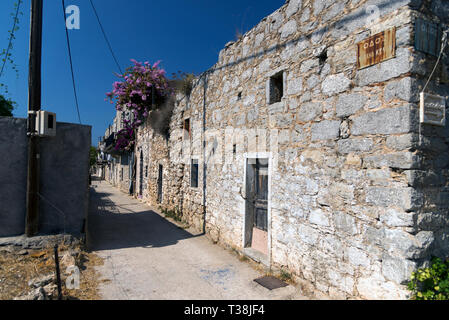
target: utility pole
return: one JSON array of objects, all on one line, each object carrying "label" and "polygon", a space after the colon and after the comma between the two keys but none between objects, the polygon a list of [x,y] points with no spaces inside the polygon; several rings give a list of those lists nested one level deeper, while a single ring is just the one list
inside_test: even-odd
[{"label": "utility pole", "polygon": [[36,133],[36,119],[37,113],[41,108],[41,66],[42,42],[43,0],[32,0],[31,9],[31,24],[29,68],[29,86],[28,109],[28,118],[27,135],[29,139],[28,150],[28,168],[27,185],[26,208],[26,235],[29,237],[36,235],[39,231],[39,161],[40,157],[39,150],[39,139]]}]

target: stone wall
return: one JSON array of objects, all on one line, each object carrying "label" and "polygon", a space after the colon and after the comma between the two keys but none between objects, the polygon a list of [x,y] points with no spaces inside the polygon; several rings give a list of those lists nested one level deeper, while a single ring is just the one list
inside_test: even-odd
[{"label": "stone wall", "polygon": [[[151,205],[155,207],[159,205],[158,190],[159,166],[162,166],[162,200],[166,200],[165,203],[169,203],[164,191],[168,190],[168,184],[169,180],[163,178],[166,178],[166,174],[169,169],[168,164],[168,148],[167,139],[153,130],[148,122],[138,129],[136,146],[137,162],[137,187],[139,190],[140,181],[140,177],[142,177],[142,190],[143,188],[142,199]],[[142,166],[140,163],[140,154],[142,154],[143,161]],[[140,173],[142,169],[142,174]]]},{"label": "stone wall", "polygon": [[[163,135],[153,128],[152,124],[148,121],[138,129],[136,144],[137,164],[136,186],[138,191],[140,183],[140,179],[142,175],[142,196],[137,190],[138,198],[153,207],[169,211],[198,229],[203,230],[202,182],[197,188],[191,189],[190,184],[190,160],[191,156],[190,145],[191,139],[200,132],[194,125],[191,137],[182,130],[185,117],[194,116],[187,111],[172,115],[170,123],[170,137]],[[159,172],[162,168],[162,179],[161,200],[159,194]],[[184,98],[178,95],[177,106]],[[140,153],[143,158],[142,167],[140,163]],[[141,167],[145,172],[140,174]],[[196,150],[200,150],[197,145]]]},{"label": "stone wall", "polygon": [[[89,156],[91,141],[91,127],[64,123],[57,123],[57,137],[40,138],[40,191],[41,195],[39,225],[40,233],[45,234],[61,233],[65,232],[77,235],[81,233],[84,221],[87,217],[88,201]],[[12,236],[24,234],[25,230],[26,200],[26,189],[28,140],[26,134],[26,119],[5,118],[0,117],[0,155],[2,164],[0,174],[0,237]]]},{"label": "stone wall", "polygon": [[[216,159],[208,162],[205,189],[202,180],[203,172],[200,164],[200,188],[189,188],[189,159],[184,159],[185,172],[182,192],[184,199],[191,198],[188,217],[195,215],[195,205],[203,205],[203,189],[206,190],[206,229],[213,239],[243,251],[245,205],[241,193],[245,186],[245,158],[258,154],[270,157],[269,253],[268,264],[290,270],[306,287],[342,298],[405,298],[407,294],[404,284],[414,268],[428,260],[431,253],[447,254],[447,232],[437,221],[447,219],[444,191],[445,180],[438,170],[445,170],[447,161],[445,129],[430,128],[428,144],[433,151],[433,157],[413,144],[419,131],[417,93],[423,77],[429,74],[436,60],[415,51],[413,45],[414,19],[429,2],[413,1],[304,1],[292,0],[265,19],[236,42],[229,42],[221,53],[217,64],[200,77],[189,98],[179,99],[173,120],[176,129],[188,117],[192,127],[191,157]],[[357,42],[391,27],[396,27],[396,57],[366,69],[356,70]],[[269,80],[282,72],[284,95],[281,102],[269,104]],[[218,152],[214,148],[226,145],[226,129],[240,129],[244,137],[240,144],[236,139]],[[170,160],[179,163],[179,144],[180,138],[172,134]],[[368,5],[377,5],[381,19],[372,24],[366,11]],[[430,89],[447,96],[447,85],[432,85]],[[431,187],[421,183],[428,175],[437,179]],[[251,134],[259,136],[259,148],[255,147]],[[430,162],[435,172],[424,172]],[[445,5],[434,0],[431,6],[436,7]],[[201,144],[203,140],[208,141],[204,150]],[[254,134],[249,129],[263,130]],[[235,155],[230,151],[236,143]]]},{"label": "stone wall", "polygon": [[[112,145],[113,153],[109,155],[109,160],[107,164],[103,165],[104,175],[104,179],[114,186],[121,190],[122,192],[129,193],[130,189],[130,183],[132,179],[133,162],[134,160],[132,151],[120,153],[115,151],[114,147]],[[113,134],[115,134],[123,128],[123,120],[127,117],[129,113],[120,111],[116,111],[116,115],[113,120],[113,124],[108,127],[104,135],[105,139],[109,138]],[[99,147],[102,152],[104,152],[105,145],[100,144]]]},{"label": "stone wall", "polygon": [[[415,215],[412,227],[413,232],[420,236],[422,241],[426,243],[425,249],[414,257],[422,262],[426,262],[430,255],[445,257],[449,255],[449,216],[448,212],[449,206],[448,180],[449,158],[449,125],[442,127],[422,124],[419,129],[399,140],[391,140],[392,146],[398,149],[407,147],[416,151],[420,163],[412,170],[405,172],[408,183],[415,191],[417,200],[420,206]],[[431,71],[435,65],[437,58],[420,52],[414,52],[414,58],[420,62],[413,71],[412,78],[408,85],[410,98],[413,103],[419,103],[419,97],[417,92],[421,91],[428,79]],[[449,30],[449,1],[426,1],[420,8],[412,13],[414,17],[440,23],[444,30]],[[426,91],[449,98],[449,60],[446,51]]]},{"label": "stone wall", "polygon": [[[203,153],[202,142],[204,139],[202,122],[203,114],[202,110],[203,102],[203,97],[199,94],[197,95],[193,94],[189,96],[182,97],[178,95],[170,127],[171,131],[170,140],[170,162],[176,167],[175,174],[179,180],[178,202],[181,209],[182,217],[199,231],[203,230],[204,224],[204,196],[205,182],[203,178],[204,167],[201,161]],[[198,182],[197,186],[192,186],[191,176],[192,170],[192,160],[198,160]],[[190,125],[190,130],[185,130],[185,122],[188,118]],[[202,90],[201,86],[196,85],[194,90]]]}]

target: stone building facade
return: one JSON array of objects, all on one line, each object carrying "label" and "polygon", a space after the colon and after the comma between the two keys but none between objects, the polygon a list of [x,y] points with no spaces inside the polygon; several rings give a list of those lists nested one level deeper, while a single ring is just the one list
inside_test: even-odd
[{"label": "stone building facade", "polygon": [[[187,96],[178,94],[170,125],[170,137],[159,136],[147,125],[140,130],[136,148],[137,176],[145,169],[143,200],[167,210],[178,212],[185,221],[208,234],[214,241],[233,248],[270,267],[288,270],[305,289],[322,292],[336,298],[406,299],[407,293],[404,285],[414,269],[428,262],[432,255],[449,256],[449,190],[447,180],[449,164],[449,128],[419,123],[419,96],[437,60],[435,56],[415,50],[416,20],[423,19],[440,24],[443,30],[449,29],[449,3],[439,0],[290,0],[235,42],[229,42],[220,53],[218,62],[196,80],[192,92]],[[368,37],[395,27],[395,57],[363,69],[357,68],[357,44]],[[448,57],[443,57],[426,91],[449,98]],[[139,170],[140,152],[144,162]]]},{"label": "stone building facade", "polygon": [[133,193],[130,185],[133,180],[134,160],[134,152],[117,152],[115,149],[115,136],[124,126],[123,120],[130,116],[128,114],[117,111],[115,118],[114,116],[113,124],[109,126],[105,132],[104,138],[99,142],[98,149],[100,152],[100,156],[102,163],[98,168],[99,172],[98,174],[107,181],[124,192],[129,193]]}]

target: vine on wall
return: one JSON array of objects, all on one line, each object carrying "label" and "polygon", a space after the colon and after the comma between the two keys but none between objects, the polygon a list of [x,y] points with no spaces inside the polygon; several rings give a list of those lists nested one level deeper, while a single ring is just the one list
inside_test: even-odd
[{"label": "vine on wall", "polygon": [[[18,0],[14,5],[13,11],[10,16],[13,17],[13,25],[11,30],[8,30],[9,37],[8,46],[0,52],[0,66],[1,64],[0,73],[0,79],[3,74],[7,63],[9,62],[13,71],[15,71],[17,78],[19,75],[19,71],[16,63],[13,58],[12,53],[14,46],[14,41],[16,38],[15,34],[19,29],[19,24],[20,22],[19,17],[24,13],[20,11],[20,7],[23,1],[24,0]],[[3,89],[5,94],[8,94],[8,88],[6,84],[0,81],[0,88]]]}]

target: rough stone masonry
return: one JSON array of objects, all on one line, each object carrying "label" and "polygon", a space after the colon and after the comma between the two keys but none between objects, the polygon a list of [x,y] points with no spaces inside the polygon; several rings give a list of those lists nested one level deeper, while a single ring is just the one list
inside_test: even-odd
[{"label": "rough stone masonry", "polygon": [[[405,285],[413,270],[429,261],[432,255],[449,256],[449,190],[447,181],[449,164],[449,128],[419,124],[419,95],[438,58],[414,49],[415,23],[417,18],[439,23],[446,30],[449,22],[449,3],[441,0],[291,0],[234,42],[229,42],[220,53],[218,62],[198,78],[189,96],[178,94],[168,138],[156,134],[147,126],[140,130],[136,150],[142,151],[143,165],[137,155],[137,186],[145,176],[143,199],[153,205],[180,212],[184,220],[205,231],[215,241],[246,253],[245,227],[248,208],[245,197],[248,158],[267,158],[269,163],[268,190],[268,254],[261,261],[271,267],[289,270],[305,289],[326,293],[335,298],[390,299],[406,299],[408,295]],[[357,69],[357,43],[391,27],[396,27],[396,57],[363,69]],[[448,73],[449,62],[445,54],[427,91],[449,98]],[[198,184],[192,184],[192,174],[198,174]],[[162,198],[158,194],[162,169]]]}]

